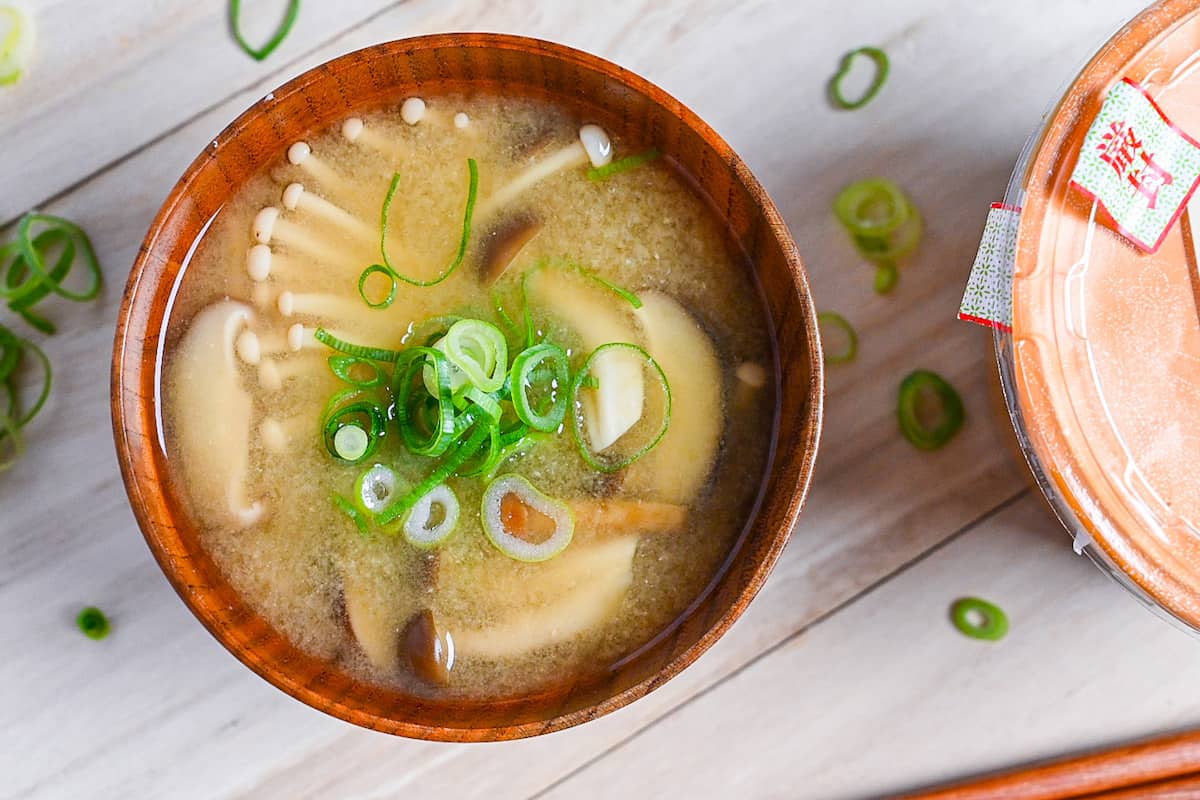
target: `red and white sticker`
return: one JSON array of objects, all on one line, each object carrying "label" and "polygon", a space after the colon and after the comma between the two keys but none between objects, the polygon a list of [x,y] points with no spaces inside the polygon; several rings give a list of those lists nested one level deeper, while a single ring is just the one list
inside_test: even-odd
[{"label": "red and white sticker", "polygon": [[1126,78],[1112,87],[1085,138],[1070,183],[1098,203],[1101,219],[1145,252],[1155,252],[1182,213],[1189,199],[1200,184],[1200,143],[1172,123],[1145,90],[1135,82]]}]

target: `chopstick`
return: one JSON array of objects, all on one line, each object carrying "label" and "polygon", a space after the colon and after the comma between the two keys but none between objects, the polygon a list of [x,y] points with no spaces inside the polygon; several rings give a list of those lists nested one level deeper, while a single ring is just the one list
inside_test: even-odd
[{"label": "chopstick", "polygon": [[[905,795],[900,800],[996,800],[1107,800],[1131,798],[1200,798],[1200,731],[1189,731],[1164,737],[1129,744],[1115,748],[1021,768],[924,792]],[[1167,794],[1152,794],[1159,786]]]}]

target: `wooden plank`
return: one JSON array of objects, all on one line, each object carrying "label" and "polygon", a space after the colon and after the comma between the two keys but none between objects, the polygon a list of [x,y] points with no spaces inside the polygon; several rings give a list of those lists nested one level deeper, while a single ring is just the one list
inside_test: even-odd
[{"label": "wooden plank", "polygon": [[[798,637],[695,702],[681,708],[543,795],[548,799],[610,796],[873,797],[979,772],[1200,723],[1200,704],[1192,687],[1200,656],[1194,639],[1152,615],[1066,546],[1065,536],[1039,498],[1031,494],[810,632]],[[950,602],[963,595],[978,595],[995,601],[1010,614],[1011,633],[1000,643],[981,642],[958,635],[946,618]]]},{"label": "wooden plank", "polygon": [[[273,84],[294,73],[308,51],[396,4],[399,0],[340,0],[336,3],[307,3],[289,36],[269,60],[259,63],[241,51],[231,36],[226,3],[162,0],[152,3],[103,0],[42,0],[27,4],[35,19],[37,51],[23,81],[0,92],[0,172],[6,188],[0,195],[0,226],[106,165],[256,82],[266,79]],[[249,42],[266,41],[281,19],[287,0],[263,0],[243,3],[242,27]]]},{"label": "wooden plank", "polygon": [[[1045,9],[1032,1],[964,8],[947,0],[924,0],[889,10],[834,2],[749,4],[669,2],[585,5],[417,4],[401,6],[300,60],[306,65],[383,38],[438,29],[505,29],[552,38],[603,53],[667,86],[724,132],[766,182],[799,237],[822,305],[842,309],[864,334],[859,362],[831,372],[825,441],[812,500],[793,541],[764,592],[727,637],[681,677],[623,712],[566,733],[531,741],[475,748],[397,741],[321,718],[262,683],[221,651],[174,598],[136,533],[111,456],[105,397],[112,322],[125,270],[158,204],[179,172],[225,122],[279,81],[260,82],[63,197],[48,209],[81,221],[94,237],[110,281],[101,304],[52,310],[64,331],[45,344],[58,372],[51,408],[30,432],[35,451],[0,486],[0,605],[25,611],[0,629],[7,683],[24,688],[9,712],[23,723],[0,732],[0,764],[11,792],[36,797],[85,796],[385,796],[407,789],[466,797],[521,797],[551,784],[690,699],[703,695],[770,649],[1021,490],[1022,479],[1006,455],[1003,422],[990,415],[987,388],[988,338],[952,317],[987,204],[999,194],[1016,152],[1059,80],[1029,90],[1032,75],[1064,76],[1092,42],[1132,10],[1127,3]],[[828,214],[828,203],[843,181],[871,174],[893,176],[912,192],[931,224],[921,253],[892,297],[878,298]],[[918,454],[897,437],[893,413],[895,386],[916,365],[938,369],[962,389],[972,419],[958,440],[940,454]],[[893,80],[876,104],[860,114],[835,114],[821,100],[825,73],[843,51],[869,36],[894,53]],[[117,634],[98,646],[72,631],[70,614],[89,601],[117,612]],[[962,30],[987,30],[987,42],[960,40]],[[1035,9],[1046,24],[1031,32],[1026,21]],[[738,68],[713,70],[714,53]],[[78,724],[63,725],[65,697]]]}]

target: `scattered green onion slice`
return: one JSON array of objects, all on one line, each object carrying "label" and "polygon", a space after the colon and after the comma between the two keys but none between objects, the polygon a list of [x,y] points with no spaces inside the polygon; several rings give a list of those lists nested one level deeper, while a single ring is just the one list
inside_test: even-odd
[{"label": "scattered green onion slice", "polygon": [[[447,278],[460,266],[464,259],[471,232],[473,214],[478,188],[478,168],[475,159],[467,159],[469,182],[460,241],[456,256],[450,265],[434,279],[422,280],[400,274],[390,260],[387,253],[387,238],[391,205],[399,186],[400,173],[394,173],[381,210],[381,235],[380,242],[383,264],[369,267],[367,271],[381,269],[393,280],[393,287],[387,303],[389,305],[395,294],[395,283],[399,281],[420,287],[429,287],[439,284]],[[365,271],[360,281],[360,294],[367,274]]]},{"label": "scattered green onion slice", "polygon": [[355,505],[370,514],[377,514],[394,502],[400,489],[400,477],[394,470],[384,465],[377,464],[360,474],[356,481],[354,495]]},{"label": "scattered green onion slice", "polygon": [[613,161],[605,166],[589,168],[586,176],[593,181],[601,181],[618,174],[637,168],[658,158],[661,153],[655,148],[651,148],[643,152]]},{"label": "scattered green onion slice", "polygon": [[[359,388],[373,388],[384,384],[384,373],[374,361],[354,356],[331,356],[328,360],[330,368],[334,375],[343,381]],[[355,374],[355,369],[369,371],[369,377],[360,377]]]},{"label": "scattered green onion slice", "polygon": [[[405,518],[403,525],[403,530],[406,541],[418,548],[430,548],[441,544],[456,530],[460,513],[460,504],[454,492],[445,484],[440,484],[427,492],[417,500]],[[434,523],[435,510],[439,506],[442,511],[442,520]]]},{"label": "scattered green onion slice", "polygon": [[[568,356],[562,348],[547,342],[527,348],[513,360],[511,388],[513,406],[518,418],[524,423],[535,430],[546,432],[555,431],[564,421],[568,405]],[[533,385],[532,377],[536,368],[548,363],[552,371],[548,381],[550,405],[543,411],[536,409],[528,394]]]},{"label": "scattered green onion slice", "polygon": [[[861,108],[874,99],[886,82],[890,69],[890,62],[886,53],[879,48],[867,46],[859,48],[846,53],[841,58],[838,69],[831,79],[829,85],[829,96],[837,108],[844,110],[855,110]],[[874,66],[874,76],[870,84],[859,98],[852,100],[846,98],[841,91],[841,83],[851,71],[855,60],[859,56],[864,56],[871,60]]]},{"label": "scattered green onion slice", "polygon": [[449,454],[435,470],[403,498],[379,514],[375,522],[380,525],[388,525],[405,516],[421,497],[455,473],[481,446],[490,433],[490,426],[480,424],[475,426],[469,436],[454,450]]},{"label": "scattered green onion slice", "polygon": [[[52,386],[52,370],[48,359],[43,351],[32,342],[17,336],[0,324],[0,397],[6,398],[0,406],[0,472],[4,472],[15,464],[25,450],[24,438],[21,432],[40,412],[48,399]],[[26,408],[22,408],[20,388],[18,384],[18,372],[27,354],[31,354],[39,362],[41,374],[41,385],[33,402]]]},{"label": "scattered green onion slice", "polygon": [[81,632],[86,636],[94,640],[101,640],[108,636],[111,630],[111,623],[105,614],[98,608],[90,606],[81,610],[76,618],[76,623]]},{"label": "scattered green onion slice", "polygon": [[[485,534],[497,550],[509,557],[522,562],[542,562],[559,554],[570,544],[574,531],[574,516],[566,504],[549,497],[541,492],[522,476],[515,474],[505,474],[490,483],[484,492],[481,504],[481,518]],[[514,535],[505,525],[503,499],[510,494],[515,495],[521,503],[551,519],[555,524],[554,532],[542,542],[531,542]]]},{"label": "scattered green onion slice", "polygon": [[877,266],[874,278],[873,286],[874,290],[877,294],[889,294],[897,285],[899,276],[897,266],[893,263],[888,262]]},{"label": "scattered green onion slice", "polygon": [[[56,329],[53,323],[32,311],[32,307],[52,293],[76,302],[89,301],[98,296],[102,284],[101,270],[90,239],[80,227],[64,218],[30,212],[23,217],[17,227],[17,239],[0,248],[0,297],[8,300],[9,308],[24,318],[30,325],[47,334],[53,334]],[[80,257],[87,273],[86,283],[79,289],[66,288],[65,281]],[[47,266],[47,258],[56,247],[59,253],[52,266]]]},{"label": "scattered green onion slice", "polygon": [[481,474],[485,481],[492,481],[508,461],[528,452],[544,439],[544,434],[534,433],[523,433],[520,437],[507,444],[502,443],[500,451],[495,455],[489,468]]},{"label": "scattered green onion slice", "polygon": [[[824,349],[824,361],[828,364],[838,364],[850,362],[856,357],[858,342],[857,334],[854,328],[841,314],[831,311],[825,311],[818,314],[818,323],[821,329],[821,338]],[[844,346],[836,350],[829,349],[829,345],[834,336],[835,329],[845,341]]]},{"label": "scattered green onion slice", "polygon": [[366,455],[371,443],[371,437],[363,428],[355,424],[346,424],[337,429],[333,437],[334,449],[337,457],[350,463],[357,463]]},{"label": "scattered green onion slice", "polygon": [[955,627],[966,636],[978,639],[993,641],[1001,639],[1007,634],[1009,627],[1008,619],[1004,611],[994,604],[976,597],[966,597],[955,601],[951,607],[951,618]]},{"label": "scattered green onion slice", "polygon": [[296,21],[300,8],[300,0],[289,0],[289,4],[284,17],[274,34],[261,48],[256,48],[249,44],[242,34],[240,22],[241,0],[230,0],[229,13],[231,27],[235,38],[240,47],[249,55],[257,61],[262,61],[269,57],[280,45],[289,34]]},{"label": "scattered green onion slice", "polygon": [[0,39],[0,86],[14,84],[21,78],[26,64],[32,54],[34,34],[33,22],[20,9],[10,5],[2,5],[0,9],[0,31],[5,31]]},{"label": "scattered green onion slice", "polygon": [[13,466],[24,453],[24,442],[20,429],[13,418],[5,414],[0,414],[0,474]]},{"label": "scattered green onion slice", "polygon": [[[933,450],[943,446],[961,429],[965,416],[964,407],[960,396],[955,389],[940,376],[933,372],[919,369],[908,375],[903,381],[899,390],[897,413],[901,431],[911,444],[921,450]],[[931,414],[936,419],[930,420]]]},{"label": "scattered green onion slice", "polygon": [[477,319],[462,319],[451,325],[437,348],[443,350],[449,362],[462,371],[473,386],[483,392],[494,392],[501,388],[508,370],[508,345],[503,333],[495,326]]},{"label": "scattered green onion slice", "polygon": [[616,294],[626,301],[635,309],[640,309],[643,304],[639,297],[633,292],[609,281],[593,271],[589,270],[581,270],[582,274],[595,281]]},{"label": "scattered green onion slice", "polygon": [[[394,301],[398,290],[398,277],[392,269],[386,265],[374,264],[367,267],[360,275],[358,282],[358,291],[361,298],[367,306],[373,309],[384,309],[390,307]],[[367,293],[366,283],[372,275],[383,275],[385,279],[389,281],[388,293],[380,300],[372,300]]]},{"label": "scattered green onion slice", "polygon": [[[616,472],[630,465],[654,449],[665,435],[670,423],[672,398],[668,380],[660,365],[640,346],[629,343],[614,342],[597,347],[588,357],[573,380],[570,393],[571,407],[575,410],[572,414],[572,430],[579,452],[586,463],[594,469],[607,473]],[[584,434],[579,393],[584,387],[584,383],[590,376],[590,369],[593,362],[600,354],[617,349],[631,350],[645,361],[657,375],[662,385],[665,399],[662,423],[654,435],[646,444],[629,456],[613,461],[601,460],[591,449]]]},{"label": "scattered green onion slice", "polygon": [[[455,436],[455,413],[451,380],[451,366],[444,353],[435,348],[422,346],[406,349],[396,367],[394,388],[396,417],[403,441],[413,454],[433,457],[440,456],[450,448]],[[414,405],[414,401],[422,403],[431,398],[436,404],[436,416],[424,433],[418,428],[420,406]],[[431,366],[434,374],[436,392],[429,394],[424,378],[425,369]]]},{"label": "scattered green onion slice", "polygon": [[833,209],[837,218],[850,234],[855,247],[863,257],[879,266],[895,266],[896,261],[912,252],[918,245],[923,228],[923,217],[904,192],[893,182],[880,178],[868,178],[845,187],[834,200]]},{"label": "scattered green onion slice", "polygon": [[[357,399],[362,393],[358,390],[352,389],[337,393],[328,403],[323,418],[322,430],[326,449],[334,457],[346,463],[358,463],[372,455],[377,449],[386,431],[386,415],[383,407],[374,401]],[[366,446],[362,447],[362,437],[366,437]],[[357,429],[357,433],[353,431],[345,432],[347,428]]]},{"label": "scattered green onion slice", "polygon": [[505,326],[514,331],[519,330],[519,326],[506,311],[501,300],[499,293],[493,289],[491,296],[493,307],[498,317]]},{"label": "scattered green onion slice", "polygon": [[345,498],[337,493],[333,493],[331,497],[334,507],[340,511],[352,521],[353,521],[360,534],[366,535],[369,531],[367,523],[361,511]]},{"label": "scattered green onion slice", "polygon": [[370,347],[349,343],[331,334],[323,328],[318,328],[313,335],[315,339],[333,349],[351,356],[361,359],[386,362],[396,362],[400,356],[400,352],[386,349]]}]

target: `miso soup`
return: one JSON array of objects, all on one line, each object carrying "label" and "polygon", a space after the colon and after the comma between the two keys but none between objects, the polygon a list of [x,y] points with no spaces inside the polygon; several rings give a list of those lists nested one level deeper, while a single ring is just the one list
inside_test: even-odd
[{"label": "miso soup", "polygon": [[641,141],[624,141],[544,100],[440,95],[356,118],[295,144],[220,211],[196,245],[171,309],[163,370],[164,431],[168,460],[210,555],[245,602],[300,648],[370,681],[421,693],[480,697],[519,694],[570,676],[604,671],[670,629],[717,578],[753,514],[769,464],[776,412],[774,345],[757,284],[720,221],[673,164]]}]

